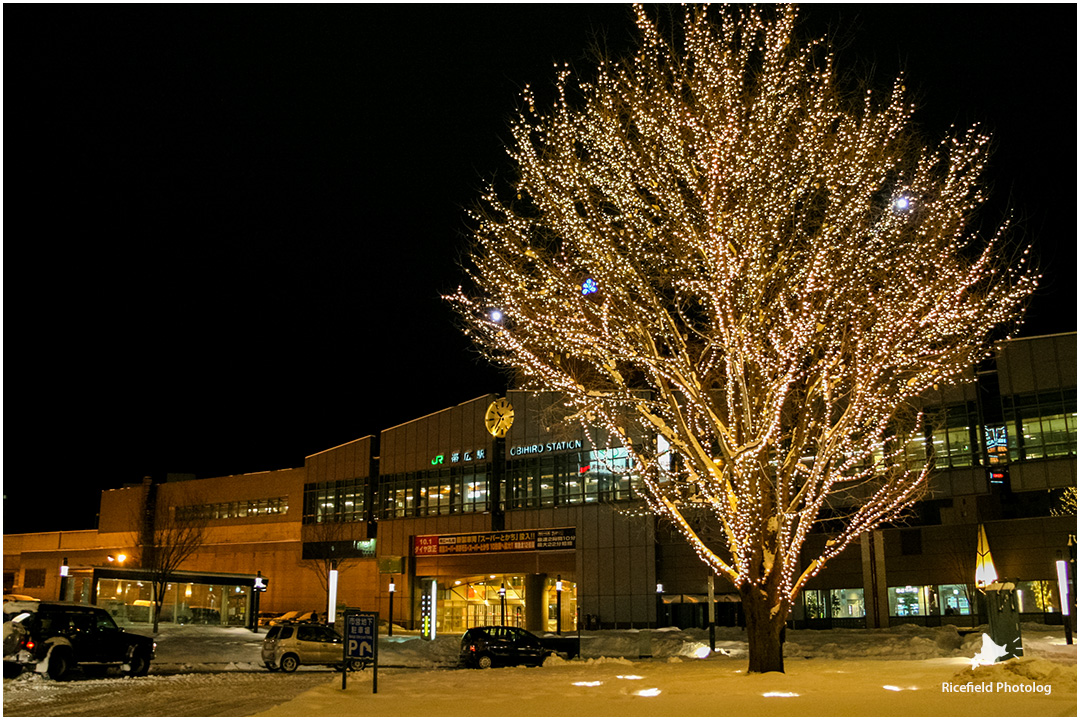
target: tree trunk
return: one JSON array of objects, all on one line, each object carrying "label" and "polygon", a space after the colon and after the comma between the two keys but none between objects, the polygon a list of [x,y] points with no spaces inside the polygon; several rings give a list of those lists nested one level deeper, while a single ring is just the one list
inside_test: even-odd
[{"label": "tree trunk", "polygon": [[[784,672],[783,648],[787,610],[781,600],[760,589],[750,587],[740,589],[747,630],[749,649],[749,662],[748,673]],[[773,613],[773,607],[780,605],[778,612]]]}]

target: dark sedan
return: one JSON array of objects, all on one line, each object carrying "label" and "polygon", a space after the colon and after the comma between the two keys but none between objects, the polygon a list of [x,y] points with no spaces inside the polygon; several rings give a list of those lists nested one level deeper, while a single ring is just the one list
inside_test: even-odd
[{"label": "dark sedan", "polygon": [[520,628],[504,626],[487,626],[474,628],[465,632],[461,639],[460,659],[463,665],[485,669],[500,665],[525,665],[540,666],[552,652],[543,647],[538,637]]}]

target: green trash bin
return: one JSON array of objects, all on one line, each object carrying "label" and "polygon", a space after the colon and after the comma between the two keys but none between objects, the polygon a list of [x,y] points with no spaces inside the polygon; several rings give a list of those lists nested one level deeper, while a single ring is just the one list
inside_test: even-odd
[{"label": "green trash bin", "polygon": [[1023,650],[1020,623],[1019,606],[1014,583],[1003,582],[990,584],[984,587],[989,624],[989,636],[996,645],[1005,648],[1005,654],[997,658],[996,662],[1023,656]]}]

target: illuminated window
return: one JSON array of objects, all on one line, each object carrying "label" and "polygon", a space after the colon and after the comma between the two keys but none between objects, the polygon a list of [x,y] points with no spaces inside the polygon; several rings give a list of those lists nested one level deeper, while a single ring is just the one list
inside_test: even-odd
[{"label": "illuminated window", "polygon": [[972,615],[972,603],[968,586],[961,584],[938,585],[938,605],[941,614],[946,616],[955,615]]},{"label": "illuminated window", "polygon": [[[365,501],[366,479],[351,479],[347,480],[305,484],[304,494],[304,510],[302,522],[306,524],[329,522],[357,522],[365,519]],[[271,512],[274,507],[273,501],[267,503],[265,512]]]},{"label": "illuminated window", "polygon": [[930,586],[909,586],[888,587],[890,615],[897,617],[921,616],[930,614],[931,602]]},{"label": "illuminated window", "polygon": [[1009,443],[1010,459],[1022,461],[1075,455],[1077,439],[1076,426],[1076,389],[1008,397],[1003,399],[1004,410],[1014,430]]}]

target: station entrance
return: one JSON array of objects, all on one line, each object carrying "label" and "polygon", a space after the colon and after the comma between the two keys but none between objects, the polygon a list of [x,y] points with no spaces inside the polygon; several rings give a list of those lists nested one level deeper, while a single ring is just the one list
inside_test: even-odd
[{"label": "station entrance", "polygon": [[456,633],[475,627],[489,625],[508,625],[536,632],[577,631],[577,586],[572,580],[544,574],[488,574],[467,576],[450,579],[439,578],[439,601],[437,607],[437,626],[439,632]]}]

